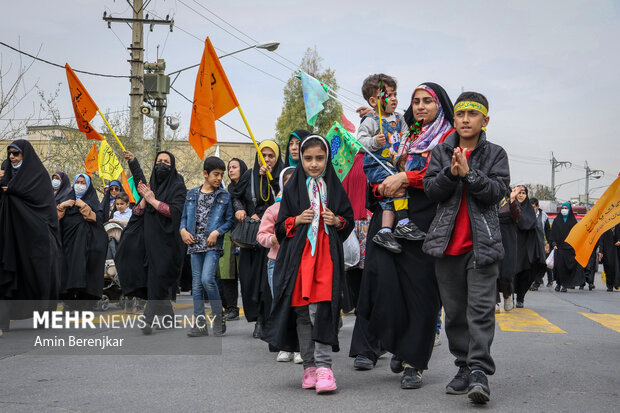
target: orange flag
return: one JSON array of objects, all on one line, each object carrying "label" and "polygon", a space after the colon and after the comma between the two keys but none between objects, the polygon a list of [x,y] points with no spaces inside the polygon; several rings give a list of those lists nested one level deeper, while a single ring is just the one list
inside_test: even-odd
[{"label": "orange flag", "polygon": [[80,131],[86,134],[87,139],[102,140],[106,139],[94,129],[90,123],[98,111],[98,107],[88,93],[67,62],[65,66],[68,83],[77,124]]},{"label": "orange flag", "polygon": [[605,232],[620,223],[620,175],[610,186],[583,219],[573,227],[566,240],[575,250],[576,260],[585,268],[600,236]]},{"label": "orange flag", "polygon": [[122,186],[124,191],[128,194],[130,203],[134,203],[135,204],[137,203],[135,199],[127,177],[125,171],[123,171],[122,174]]},{"label": "orange flag", "polygon": [[209,38],[207,37],[201,62],[196,81],[190,126],[189,142],[202,160],[206,150],[217,142],[215,120],[229,112],[239,105],[229,82]]},{"label": "orange flag", "polygon": [[85,168],[86,173],[91,177],[93,172],[98,171],[98,157],[97,146],[93,143],[90,150],[87,155],[84,162]]}]

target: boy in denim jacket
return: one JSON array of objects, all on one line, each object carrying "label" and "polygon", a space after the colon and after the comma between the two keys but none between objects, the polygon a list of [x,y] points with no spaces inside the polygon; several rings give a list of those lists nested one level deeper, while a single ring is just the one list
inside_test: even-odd
[{"label": "boy in denim jacket", "polygon": [[[212,323],[214,336],[222,336],[227,329],[222,314],[223,309],[216,280],[216,273],[219,259],[223,254],[223,244],[224,234],[232,228],[233,222],[233,212],[230,194],[221,187],[222,180],[226,169],[224,162],[217,157],[208,157],[204,162],[204,184],[188,191],[180,224],[180,234],[184,243],[188,245],[187,253],[191,255],[192,279],[192,289],[195,321],[195,325],[186,333],[190,337],[208,336],[208,324]],[[204,294],[205,290],[210,303],[214,320],[206,320],[204,305]]]}]

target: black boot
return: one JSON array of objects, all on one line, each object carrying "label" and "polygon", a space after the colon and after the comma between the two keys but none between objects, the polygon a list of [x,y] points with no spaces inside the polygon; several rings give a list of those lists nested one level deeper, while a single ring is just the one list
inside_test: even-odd
[{"label": "black boot", "polygon": [[259,321],[258,320],[255,324],[255,326],[253,334],[253,338],[258,339],[260,339],[262,336],[262,323]]},{"label": "black boot", "polygon": [[239,308],[237,307],[230,307],[224,316],[225,321],[230,321],[239,320]]}]

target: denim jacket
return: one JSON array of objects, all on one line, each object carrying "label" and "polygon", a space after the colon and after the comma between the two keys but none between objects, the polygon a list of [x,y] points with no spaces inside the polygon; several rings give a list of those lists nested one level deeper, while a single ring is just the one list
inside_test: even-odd
[{"label": "denim jacket", "polygon": [[[230,194],[222,188],[216,189],[216,197],[212,206],[209,212],[206,227],[206,236],[216,229],[220,234],[216,245],[221,248],[223,244],[224,234],[232,228],[234,216]],[[195,235],[196,223],[196,208],[201,185],[188,191],[186,197],[180,224],[180,230],[185,229],[193,235]]]}]

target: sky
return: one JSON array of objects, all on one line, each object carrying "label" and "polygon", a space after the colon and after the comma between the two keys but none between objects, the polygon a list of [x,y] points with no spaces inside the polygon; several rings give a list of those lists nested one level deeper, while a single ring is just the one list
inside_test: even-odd
[{"label": "sky", "polygon": [[[268,40],[281,42],[276,53],[249,50],[222,59],[222,65],[257,139],[274,137],[276,121],[282,110],[284,85],[308,48],[317,48],[324,68],[334,69],[347,118],[357,124],[359,119],[354,110],[365,103],[359,90],[366,75],[384,72],[398,79],[399,111],[405,111],[415,86],[428,81],[443,85],[454,102],[463,89],[481,92],[489,99],[488,139],[503,146],[509,154],[512,184],[534,183],[551,184],[551,152],[559,160],[573,163],[556,174],[556,184],[578,180],[558,187],[558,198],[563,200],[585,193],[585,164],[604,173],[604,177],[590,181],[590,197],[597,198],[618,175],[620,147],[614,110],[620,91],[618,72],[620,65],[620,0],[480,1],[393,1],[385,3],[358,1],[237,0],[233,2],[194,0],[151,0],[145,9],[151,18],[174,17],[175,25],[172,33],[167,26],[145,27],[145,61],[165,58],[168,72],[199,63],[207,35],[220,55]],[[63,66],[66,61],[75,69],[108,74],[129,75],[130,26],[116,23],[110,30],[102,19],[103,12],[116,17],[130,17],[131,8],[125,0],[38,0],[3,2],[0,41]],[[64,70],[36,61],[25,75],[20,91],[29,91],[35,85],[48,96],[58,90],[56,101],[61,117],[69,119],[73,116]],[[77,74],[102,111],[128,111],[129,102],[129,80]],[[11,113],[3,112],[1,122],[33,116],[32,125],[49,125],[50,119],[38,119],[40,99],[35,89],[23,98]],[[19,65],[28,65],[32,60],[0,45],[1,67],[4,87],[15,79]],[[168,113],[180,116],[182,135],[188,132],[191,104],[172,90],[168,100]],[[192,99],[197,68],[183,72],[173,86]],[[219,140],[245,140],[237,132],[217,124]],[[234,110],[221,119],[239,130],[246,130],[238,113]],[[95,120],[94,124],[103,130],[103,123]]]}]

